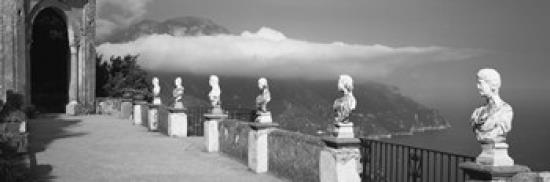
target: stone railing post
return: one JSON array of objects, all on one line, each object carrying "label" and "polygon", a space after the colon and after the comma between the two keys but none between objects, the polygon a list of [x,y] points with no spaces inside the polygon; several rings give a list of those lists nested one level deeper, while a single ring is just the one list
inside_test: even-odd
[{"label": "stone railing post", "polygon": [[481,145],[482,149],[481,154],[477,157],[475,162],[464,162],[459,165],[462,170],[467,174],[469,178],[467,181],[472,182],[506,182],[511,180],[513,176],[519,173],[530,172],[530,170],[527,166],[519,165],[514,164],[514,160],[508,155],[508,144],[504,143],[485,143]]},{"label": "stone railing post", "polygon": [[133,124],[136,125],[142,125],[147,119],[147,112],[144,112],[148,110],[147,106],[147,102],[142,100],[136,100],[134,101],[133,112]]},{"label": "stone railing post", "polygon": [[360,158],[360,140],[356,138],[345,138],[327,137],[322,139],[325,142],[326,146],[320,153],[319,168],[320,182],[360,182],[361,180],[359,175],[357,166]]},{"label": "stone railing post", "polygon": [[526,166],[521,165],[503,166],[493,166],[480,164],[473,162],[466,162],[459,164],[460,168],[464,171],[469,178],[468,178],[467,182],[506,182],[511,181],[512,177],[517,174],[526,172],[530,172],[530,169]]},{"label": "stone railing post", "polygon": [[169,136],[182,137],[187,137],[188,122],[186,112],[185,114],[185,109],[181,108],[169,108],[169,110],[167,132]]},{"label": "stone railing post", "polygon": [[218,152],[219,150],[219,122],[220,122],[228,117],[228,115],[222,112],[213,112],[204,114],[205,119],[207,120],[204,122],[204,132],[205,142],[206,152]]},{"label": "stone railing post", "polygon": [[148,115],[148,119],[147,124],[149,131],[158,131],[159,119],[159,109],[160,105],[154,104],[150,104],[149,107]]},{"label": "stone railing post", "polygon": [[268,135],[274,128],[278,126],[278,123],[264,122],[262,123],[258,122],[250,124],[251,129],[248,136],[248,167],[253,171],[257,173],[262,173],[268,171],[268,158],[269,154],[268,147]]}]

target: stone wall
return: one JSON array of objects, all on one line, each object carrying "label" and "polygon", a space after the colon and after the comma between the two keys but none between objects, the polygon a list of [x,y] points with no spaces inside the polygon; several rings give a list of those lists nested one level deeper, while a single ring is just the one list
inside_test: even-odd
[{"label": "stone wall", "polygon": [[0,81],[0,99],[5,100],[5,94],[7,90],[13,90],[27,95],[27,82],[26,75],[25,48],[26,35],[25,22],[27,9],[26,6],[26,1],[4,0],[0,0]]},{"label": "stone wall", "polygon": [[122,99],[120,98],[97,98],[96,106],[96,114],[101,114],[110,115],[118,117],[121,115],[122,111],[121,105],[122,101]]},{"label": "stone wall", "polygon": [[319,159],[320,152],[325,145],[321,138],[296,132],[292,132],[284,130],[274,130],[269,135],[268,140],[269,162],[269,171],[279,176],[289,179],[290,181],[311,182],[315,182],[319,181]]},{"label": "stone wall", "polygon": [[60,11],[60,15],[67,18],[68,29],[68,33],[76,36],[68,36],[70,49],[79,50],[74,52],[79,54],[71,57],[70,64],[75,66],[70,68],[71,74],[71,82],[79,82],[69,86],[69,100],[74,101],[78,101],[79,105],[78,110],[87,111],[93,111],[93,107],[95,100],[95,34],[96,0],[73,0],[69,1],[49,0],[0,0],[0,81],[0,100],[5,100],[5,94],[8,89],[25,95],[25,104],[30,104],[31,92],[30,48],[32,41],[32,33],[33,21],[36,15],[46,8],[53,8]]},{"label": "stone wall", "polygon": [[514,176],[511,180],[513,182],[550,182],[550,172],[530,172],[528,173],[521,173]]},{"label": "stone wall", "polygon": [[158,119],[159,128],[158,128],[160,132],[166,135],[168,135],[168,116],[169,114],[168,107],[167,107],[163,105],[160,107],[159,108],[158,113],[159,118]]},{"label": "stone wall", "polygon": [[[313,182],[319,181],[319,158],[320,152],[325,146],[320,137],[313,136],[284,130],[275,129],[268,134],[269,172],[292,181]],[[251,129],[248,122],[232,120],[225,120],[220,123],[220,139],[220,152],[221,152],[247,165],[248,151],[248,136]]]},{"label": "stone wall", "polygon": [[238,121],[234,120],[225,120],[220,123],[219,132],[220,152],[222,152],[233,158],[234,158],[247,165],[248,149],[248,134],[251,130],[247,122]]}]

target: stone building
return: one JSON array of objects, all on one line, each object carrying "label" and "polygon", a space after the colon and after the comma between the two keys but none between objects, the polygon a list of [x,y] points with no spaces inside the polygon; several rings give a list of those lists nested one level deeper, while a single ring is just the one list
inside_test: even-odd
[{"label": "stone building", "polygon": [[6,91],[11,90],[24,95],[24,103],[34,105],[40,112],[64,112],[71,114],[93,108],[95,97],[95,17],[96,0],[0,0],[0,99],[5,101]]}]

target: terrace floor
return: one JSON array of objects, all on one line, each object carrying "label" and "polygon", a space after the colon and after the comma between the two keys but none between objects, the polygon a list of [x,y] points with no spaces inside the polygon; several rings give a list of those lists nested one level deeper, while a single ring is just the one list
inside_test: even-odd
[{"label": "terrace floor", "polygon": [[211,182],[222,181],[226,182],[237,181],[242,182],[255,181],[272,182],[285,181],[268,174],[256,174],[249,170],[245,164],[236,161],[218,153],[209,153],[203,152],[203,137],[172,138],[156,132],[148,132],[145,127],[132,125],[130,121],[119,119],[109,116],[96,115],[72,117],[61,115],[45,115],[29,122],[31,159],[32,172],[33,178],[37,181],[171,181],[207,181]]}]

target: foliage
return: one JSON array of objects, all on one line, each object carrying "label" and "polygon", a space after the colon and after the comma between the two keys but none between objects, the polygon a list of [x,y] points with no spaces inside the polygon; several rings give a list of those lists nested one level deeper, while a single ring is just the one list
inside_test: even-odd
[{"label": "foliage", "polygon": [[5,181],[9,182],[14,181],[25,181],[25,176],[29,169],[24,165],[22,156],[25,154],[27,146],[27,134],[19,131],[22,123],[28,120],[23,110],[23,95],[9,90],[7,92],[5,105],[0,99],[0,174],[0,181]]},{"label": "foliage", "polygon": [[123,57],[111,57],[109,62],[103,60],[103,56],[98,56],[96,62],[96,77],[97,85],[96,83],[97,96],[102,97],[121,97],[125,91],[129,91],[141,93],[147,96],[150,92],[151,84],[147,79],[147,72],[140,67],[137,63],[138,56],[127,55]]}]

